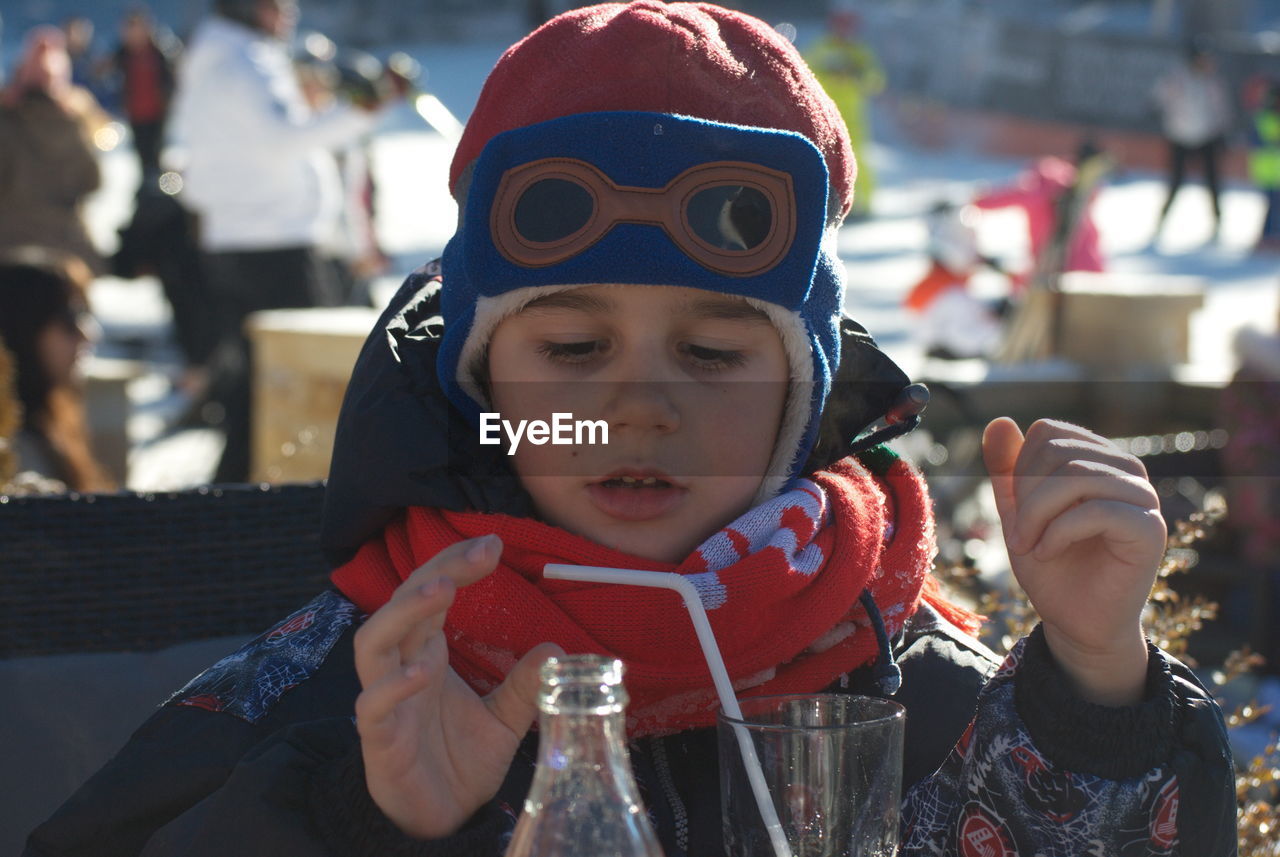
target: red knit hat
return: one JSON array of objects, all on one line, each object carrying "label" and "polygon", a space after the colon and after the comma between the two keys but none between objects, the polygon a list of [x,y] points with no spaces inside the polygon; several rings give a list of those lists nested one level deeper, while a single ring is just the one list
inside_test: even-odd
[{"label": "red knit hat", "polygon": [[450,170],[450,188],[456,193],[458,178],[491,138],[505,131],[572,114],[602,111],[630,110],[680,114],[719,122],[794,131],[808,138],[823,153],[841,216],[851,207],[856,167],[843,118],[790,42],[761,20],[708,3],[641,0],[630,3],[609,3],[572,10],[553,19],[507,50],[489,75],[457,149]]}]

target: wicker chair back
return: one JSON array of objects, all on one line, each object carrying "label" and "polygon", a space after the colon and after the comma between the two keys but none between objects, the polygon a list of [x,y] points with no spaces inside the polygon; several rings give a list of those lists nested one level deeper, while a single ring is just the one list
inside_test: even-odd
[{"label": "wicker chair back", "polygon": [[75,652],[151,651],[183,642],[262,631],[325,587],[328,570],[319,549],[319,527],[324,491],[323,482],[276,486],[213,486],[166,494],[0,496],[0,659]]}]

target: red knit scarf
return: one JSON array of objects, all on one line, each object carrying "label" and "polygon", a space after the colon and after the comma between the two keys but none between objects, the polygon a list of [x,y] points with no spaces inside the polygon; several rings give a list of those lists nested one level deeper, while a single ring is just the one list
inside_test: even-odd
[{"label": "red knit scarf", "polygon": [[892,637],[924,599],[961,627],[976,630],[977,617],[945,600],[928,570],[935,551],[933,521],[924,482],[916,471],[896,459],[879,478],[851,457],[749,512],[707,540],[678,566],[620,553],[536,520],[412,507],[331,576],[337,587],[367,613],[379,608],[411,572],[449,544],[489,533],[500,535],[504,546],[496,572],[459,591],[445,626],[454,670],[480,694],[495,688],[520,656],[539,643],[552,640],[568,652],[610,654],[625,660],[629,735],[664,734],[714,723],[717,700],[692,624],[677,595],[666,590],[543,579],[542,567],[549,562],[677,572],[694,577],[730,675],[740,696],[817,691],[878,655],[877,641],[858,596],[868,586]]}]

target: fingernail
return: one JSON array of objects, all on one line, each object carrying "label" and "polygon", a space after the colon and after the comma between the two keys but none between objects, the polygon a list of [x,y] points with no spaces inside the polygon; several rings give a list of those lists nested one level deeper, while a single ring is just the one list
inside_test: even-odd
[{"label": "fingernail", "polygon": [[464,556],[467,561],[474,563],[478,563],[485,559],[489,550],[491,545],[496,541],[496,537],[492,535],[486,535],[475,540],[473,544],[467,549]]}]

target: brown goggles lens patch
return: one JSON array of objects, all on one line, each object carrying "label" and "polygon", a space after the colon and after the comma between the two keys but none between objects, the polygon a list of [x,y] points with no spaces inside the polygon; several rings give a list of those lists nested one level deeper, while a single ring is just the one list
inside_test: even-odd
[{"label": "brown goggles lens patch", "polygon": [[660,227],[686,256],[712,271],[737,276],[757,275],[771,268],[785,257],[795,237],[795,198],[789,174],[746,162],[713,162],[687,169],[662,188],[620,186],[585,161],[558,158],[539,160],[510,169],[501,178],[490,224],[495,245],[507,260],[527,268],[555,265],[587,250],[619,223],[639,223]]}]

